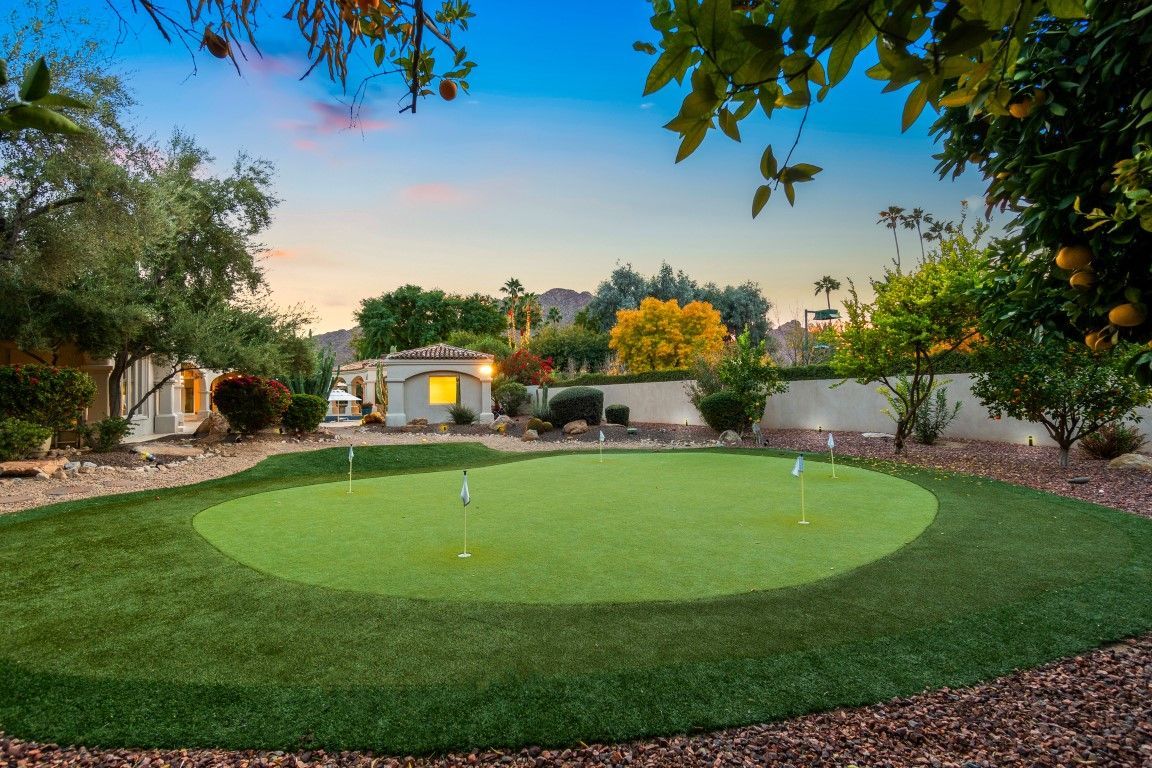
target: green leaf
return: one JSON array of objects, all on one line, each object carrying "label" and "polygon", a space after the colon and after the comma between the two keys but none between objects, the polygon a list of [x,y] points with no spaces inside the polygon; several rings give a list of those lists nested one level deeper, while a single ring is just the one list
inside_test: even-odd
[{"label": "green leaf", "polygon": [[794,184],[790,181],[784,183],[785,194],[790,206],[794,206],[795,198],[795,193]]},{"label": "green leaf", "polygon": [[768,185],[762,185],[757,188],[753,198],[752,211],[753,219],[757,216],[770,199],[772,188]]},{"label": "green leaf", "polygon": [[7,63],[4,59],[0,59],[0,87],[4,87],[8,84],[8,80]]},{"label": "green leaf", "polygon": [[45,60],[43,56],[27,69],[22,83],[19,90],[19,98],[24,101],[35,101],[48,94],[51,84],[51,76]]},{"label": "green leaf", "polygon": [[65,116],[48,109],[30,105],[17,105],[7,110],[7,114],[12,123],[19,128],[28,128],[38,130],[45,133],[57,133],[76,134],[83,133],[83,129]]},{"label": "green leaf", "polygon": [[768,145],[763,152],[760,165],[760,170],[763,177],[767,180],[772,180],[776,178],[778,171],[778,163],[774,156],[772,145]]},{"label": "green leaf", "polygon": [[7,115],[6,111],[0,111],[0,132],[19,130],[19,128]]},{"label": "green leaf", "polygon": [[866,19],[861,19],[846,33],[836,38],[829,55],[828,64],[828,84],[834,85],[840,82],[848,75],[857,56],[872,40],[875,35],[874,30]]},{"label": "green leaf", "polygon": [[1086,9],[1084,0],[1048,0],[1047,5],[1050,12],[1057,18],[1070,18],[1079,19],[1086,18],[1088,14]]},{"label": "green leaf", "polygon": [[783,58],[783,42],[780,34],[775,28],[752,24],[740,28],[740,32],[746,40],[761,51],[778,52]]},{"label": "green leaf", "polygon": [[685,134],[677,153],[675,162],[678,163],[690,156],[699,146],[702,142],[710,126],[710,122],[701,122],[698,126]]},{"label": "green leaf", "polygon": [[902,117],[902,131],[907,131],[915,122],[922,112],[927,102],[927,90],[924,83],[919,83],[911,92],[904,106]]},{"label": "green leaf", "polygon": [[977,48],[986,41],[992,38],[993,32],[983,20],[963,21],[951,28],[943,37],[935,49],[938,53],[948,56],[966,53],[972,49]]},{"label": "green leaf", "polygon": [[741,141],[738,122],[731,112],[726,108],[722,108],[719,113],[719,126],[722,132],[734,141],[739,142]]},{"label": "green leaf", "polygon": [[715,52],[722,48],[728,36],[732,14],[731,0],[702,0],[698,18],[696,26],[705,48],[710,51]]},{"label": "green leaf", "polygon": [[385,55],[385,47],[381,44],[377,44],[374,49],[373,54],[374,63],[378,67],[382,65]]},{"label": "green leaf", "polygon": [[813,176],[821,172],[823,168],[807,163],[798,163],[790,167],[794,175],[798,176],[797,181],[810,181]]},{"label": "green leaf", "polygon": [[49,94],[35,101],[36,106],[58,108],[91,109],[91,105],[86,102],[61,94]]},{"label": "green leaf", "polygon": [[643,41],[637,41],[633,43],[633,50],[651,55],[655,55],[657,51],[656,47],[650,43]]},{"label": "green leaf", "polygon": [[664,51],[655,62],[648,75],[643,92],[644,97],[659,90],[669,83],[673,77],[680,76],[686,71],[691,54],[691,48],[684,46],[679,46]]}]

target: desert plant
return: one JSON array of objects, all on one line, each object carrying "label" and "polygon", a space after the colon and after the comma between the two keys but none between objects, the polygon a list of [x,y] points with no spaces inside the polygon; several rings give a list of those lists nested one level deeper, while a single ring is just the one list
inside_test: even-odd
[{"label": "desert plant", "polygon": [[380,424],[382,425],[386,423],[386,419],[383,413],[379,411],[374,411],[367,414],[362,418],[361,423],[362,425],[375,424]]},{"label": "desert plant", "polygon": [[452,404],[447,409],[448,413],[454,424],[459,425],[469,425],[475,422],[477,415],[474,410],[465,405],[459,404]]},{"label": "desert plant", "polygon": [[555,424],[563,425],[576,420],[583,420],[592,425],[600,423],[603,409],[603,391],[592,387],[570,387],[562,390],[551,398],[550,407]]},{"label": "desert plant", "polygon": [[536,417],[534,417],[526,423],[525,430],[535,430],[538,434],[542,434],[549,431],[555,428],[550,421],[541,419]]},{"label": "desert plant", "polygon": [[504,413],[510,416],[516,416],[520,410],[529,400],[526,387],[518,381],[505,379],[493,388],[493,396]]},{"label": "desert plant", "polygon": [[254,376],[243,375],[221,380],[215,387],[214,403],[233,428],[242,434],[248,435],[278,423],[291,401],[292,395],[286,386],[275,380]]},{"label": "desert plant", "polygon": [[551,411],[549,405],[549,394],[547,384],[543,384],[538,388],[533,397],[532,416],[542,421],[547,421],[551,419]]},{"label": "desert plant", "polygon": [[305,393],[297,393],[292,395],[291,400],[281,419],[282,426],[285,430],[294,434],[300,434],[314,432],[323,420],[329,408],[329,403],[325,398],[318,395]]},{"label": "desert plant", "polygon": [[81,430],[84,442],[96,452],[106,452],[115,449],[132,432],[134,425],[129,419],[114,416],[85,425]]},{"label": "desert plant", "polygon": [[0,418],[16,418],[46,427],[54,434],[74,427],[79,423],[84,411],[95,400],[96,386],[91,377],[79,370],[42,365],[0,366]]},{"label": "desert plant", "polygon": [[932,445],[956,417],[961,407],[961,403],[957,402],[949,406],[946,388],[941,386],[935,390],[934,396],[924,400],[921,404],[913,424],[913,430],[916,440],[925,445]]},{"label": "desert plant", "polygon": [[311,370],[301,373],[296,373],[290,376],[277,377],[278,381],[286,386],[294,394],[307,394],[327,398],[332,389],[336,374],[336,362],[334,353],[328,348],[314,349]]},{"label": "desert plant", "polygon": [[745,403],[737,393],[727,390],[723,390],[702,398],[698,407],[707,425],[718,432],[730,430],[738,432],[742,430],[747,421]]},{"label": "desert plant", "polygon": [[52,432],[49,428],[16,418],[0,418],[0,461],[19,460],[33,453],[52,436]]},{"label": "desert plant", "polygon": [[1083,437],[1079,442],[1082,449],[1091,456],[1098,459],[1112,459],[1127,453],[1134,453],[1140,450],[1146,442],[1146,438],[1136,426],[1128,424],[1122,421],[1116,421],[1103,426],[1094,432]]},{"label": "desert plant", "polygon": [[616,424],[624,426],[628,426],[629,422],[630,410],[628,406],[620,404],[612,404],[605,407],[604,411],[605,417],[605,421],[610,424]]}]

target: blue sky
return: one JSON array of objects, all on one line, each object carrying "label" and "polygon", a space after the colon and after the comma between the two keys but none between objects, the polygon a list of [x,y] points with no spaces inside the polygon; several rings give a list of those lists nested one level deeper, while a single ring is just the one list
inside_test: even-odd
[{"label": "blue sky", "polygon": [[[983,184],[974,176],[947,183],[934,174],[928,115],[904,135],[898,130],[903,94],[880,95],[880,84],[855,74],[813,111],[795,158],[825,167],[816,182],[800,187],[795,209],[775,198],[755,221],[750,217],[751,195],[759,182],[758,161],[765,142],[784,150],[792,141],[798,114],[744,120],[740,145],[715,132],[693,156],[676,166],[677,136],[661,128],[680,106],[675,88],[645,99],[640,95],[651,58],[632,50],[632,41],[658,38],[648,25],[649,5],[641,0],[604,0],[582,4],[531,4],[474,0],[476,16],[464,40],[476,67],[469,92],[450,104],[434,97],[421,102],[417,115],[398,115],[399,84],[371,90],[358,124],[349,124],[346,94],[318,73],[300,83],[306,62],[288,24],[272,16],[262,26],[264,57],[236,70],[202,53],[193,61],[181,46],[165,44],[144,17],[128,17],[131,28],[117,46],[115,26],[106,20],[104,34],[137,99],[134,120],[139,130],[163,140],[176,126],[195,136],[225,165],[240,150],[274,161],[281,206],[264,240],[271,251],[266,267],[276,302],[314,307],[318,332],[351,326],[359,300],[410,283],[452,291],[494,293],[511,276],[538,294],[554,286],[591,291],[620,262],[651,275],[664,260],[702,282],[757,282],[777,308],[772,319],[783,322],[822,304],[811,284],[825,274],[866,284],[894,254],[891,232],[875,224],[878,211],[893,203],[955,219],[962,199],[980,199]],[[79,4],[98,19],[109,17],[102,0]],[[904,254],[918,253],[918,245],[904,232]]]}]

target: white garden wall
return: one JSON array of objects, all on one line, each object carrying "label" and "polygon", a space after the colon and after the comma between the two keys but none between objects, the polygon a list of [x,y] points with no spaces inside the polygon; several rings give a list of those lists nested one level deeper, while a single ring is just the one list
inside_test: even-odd
[{"label": "white garden wall", "polygon": [[[789,391],[769,397],[763,421],[764,428],[789,428],[863,432],[891,432],[895,424],[883,411],[888,402],[877,392],[878,384],[860,385],[851,380],[840,385],[838,380],[789,381]],[[1042,426],[1007,418],[993,420],[970,392],[971,375],[956,374],[941,377],[946,381],[949,401],[962,403],[960,413],[944,432],[944,437],[1023,443],[1032,435],[1037,445],[1053,445]],[[630,407],[630,420],[639,422],[703,424],[701,417],[689,400],[685,390],[685,382],[654,382],[650,383],[601,385],[595,386],[604,392],[605,405],[618,403]],[[1139,427],[1152,442],[1152,408],[1142,408],[1136,412],[1144,418]]]}]

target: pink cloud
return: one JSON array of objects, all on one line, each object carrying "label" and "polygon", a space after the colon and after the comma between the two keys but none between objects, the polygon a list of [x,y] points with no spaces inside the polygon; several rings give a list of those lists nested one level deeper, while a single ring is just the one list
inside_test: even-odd
[{"label": "pink cloud", "polygon": [[460,187],[446,183],[432,182],[412,185],[400,189],[400,196],[407,202],[417,204],[458,204],[470,202],[472,197],[470,193]]},{"label": "pink cloud", "polygon": [[290,249],[279,248],[269,250],[266,254],[268,258],[272,259],[281,260],[294,259],[297,257],[297,253]]},{"label": "pink cloud", "polygon": [[277,123],[278,127],[294,135],[292,145],[300,151],[316,152],[321,150],[321,142],[316,141],[314,137],[331,135],[342,132],[355,132],[364,133],[391,129],[396,125],[392,121],[374,117],[371,110],[365,106],[352,111],[348,107],[321,101],[311,101],[309,106],[315,117],[311,120],[282,120]]}]

